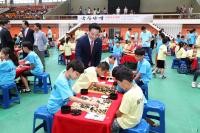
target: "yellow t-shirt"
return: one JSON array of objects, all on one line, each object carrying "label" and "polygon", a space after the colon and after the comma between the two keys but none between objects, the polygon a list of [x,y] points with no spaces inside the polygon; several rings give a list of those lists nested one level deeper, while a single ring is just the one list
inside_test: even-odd
[{"label": "yellow t-shirt", "polygon": [[167,46],[163,44],[163,45],[160,46],[157,59],[160,60],[166,60],[166,54],[165,54],[167,51]]},{"label": "yellow t-shirt", "polygon": [[193,57],[193,50],[191,49],[186,51],[187,55],[186,57],[191,58]]},{"label": "yellow t-shirt", "polygon": [[85,69],[84,73],[80,75],[80,76],[73,86],[72,88],[74,92],[75,91],[76,93],[80,93],[80,90],[84,88],[87,89],[90,87],[91,83],[96,82],[98,82],[97,72],[96,71],[96,67],[90,67],[86,69]]},{"label": "yellow t-shirt", "polygon": [[171,43],[171,41],[169,46],[171,50],[172,49],[177,45],[175,43]]},{"label": "yellow t-shirt", "polygon": [[72,52],[71,47],[69,44],[70,43],[64,43],[65,56],[71,56]]},{"label": "yellow t-shirt", "polygon": [[184,48],[181,48],[181,49],[177,51],[176,56],[177,59],[186,58],[187,54]]},{"label": "yellow t-shirt", "polygon": [[123,113],[122,116],[117,118],[117,122],[118,122],[121,128],[125,129],[135,127],[140,121],[142,117],[144,104],[144,96],[142,91],[140,87],[135,84],[134,84],[132,88],[123,95],[122,101],[120,106],[119,109],[120,112]]}]

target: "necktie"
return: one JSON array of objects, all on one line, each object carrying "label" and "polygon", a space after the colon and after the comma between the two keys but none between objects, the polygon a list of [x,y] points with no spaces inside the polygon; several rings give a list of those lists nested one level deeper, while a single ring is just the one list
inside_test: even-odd
[{"label": "necktie", "polygon": [[91,55],[93,50],[94,45],[94,41],[92,39],[90,46],[91,50]]}]

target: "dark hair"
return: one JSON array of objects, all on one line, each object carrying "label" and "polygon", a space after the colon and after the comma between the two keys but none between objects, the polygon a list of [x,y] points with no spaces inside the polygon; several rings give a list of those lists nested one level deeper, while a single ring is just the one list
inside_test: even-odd
[{"label": "dark hair", "polygon": [[168,38],[164,37],[166,38],[163,38],[162,43],[165,44],[168,42]]},{"label": "dark hair", "polygon": [[122,82],[124,80],[128,80],[126,81],[132,82],[133,80],[133,75],[132,70],[126,67],[122,67],[118,73],[118,79],[116,79]]},{"label": "dark hair", "polygon": [[178,52],[185,44],[185,43],[181,41],[182,42],[179,42],[178,46],[179,44],[179,49]]},{"label": "dark hair", "polygon": [[129,28],[127,29],[130,31],[133,29]]},{"label": "dark hair", "polygon": [[23,21],[26,26],[28,27],[29,25],[28,21],[26,20]]},{"label": "dark hair", "polygon": [[40,29],[41,29],[41,25],[42,24],[38,23],[33,24]]},{"label": "dark hair", "polygon": [[183,36],[182,34],[181,38],[185,38],[184,34]]},{"label": "dark hair", "polygon": [[165,34],[164,33],[160,33],[159,36],[162,38],[160,39],[164,39],[165,38]]},{"label": "dark hair", "polygon": [[50,28],[52,27],[48,26],[49,29],[52,29]]},{"label": "dark hair", "polygon": [[99,30],[100,33],[101,29],[100,25],[96,23],[93,23],[89,25],[89,31],[91,31],[91,29],[95,29]]},{"label": "dark hair", "polygon": [[2,20],[0,20],[0,25],[4,25]]},{"label": "dark hair", "polygon": [[4,25],[9,23],[10,21],[8,19],[4,19],[3,21],[2,19],[2,24]]},{"label": "dark hair", "polygon": [[120,69],[123,67],[126,67],[124,65],[120,65],[115,67],[114,68],[112,71],[112,76],[117,79],[118,79]]},{"label": "dark hair", "polygon": [[109,58],[113,58],[115,60],[117,58],[112,55],[110,55]]},{"label": "dark hair", "polygon": [[145,49],[143,48],[137,48],[135,51],[135,55],[140,55],[141,56],[145,55]]},{"label": "dark hair", "polygon": [[141,30],[146,30],[146,28],[147,27],[143,26],[142,25]]},{"label": "dark hair", "polygon": [[16,66],[18,66],[19,65],[17,56],[15,55],[13,51],[11,51],[11,49],[7,47],[3,48],[2,47],[1,52],[2,52],[6,55],[9,55],[9,57],[13,62],[15,65]]},{"label": "dark hair", "polygon": [[177,38],[180,38],[180,35],[177,35]]},{"label": "dark hair", "polygon": [[26,41],[22,42],[22,47],[25,47],[29,49],[30,50],[34,49],[33,48],[32,43],[29,41]]},{"label": "dark hair", "polygon": [[100,62],[100,64],[96,67],[101,68],[102,71],[108,71],[109,69],[109,64],[106,62]]},{"label": "dark hair", "polygon": [[81,74],[82,73],[84,72],[84,65],[81,61],[77,60],[73,60],[67,65],[67,69],[68,71],[71,67],[73,70],[74,71],[76,71]]}]

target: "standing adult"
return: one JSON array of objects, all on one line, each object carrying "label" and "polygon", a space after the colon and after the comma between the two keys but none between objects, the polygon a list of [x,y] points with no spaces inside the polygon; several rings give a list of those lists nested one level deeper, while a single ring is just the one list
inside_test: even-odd
[{"label": "standing adult", "polygon": [[81,37],[77,40],[76,49],[76,59],[81,60],[84,64],[86,68],[91,66],[95,66],[95,67],[100,63],[102,52],[102,41],[99,37],[99,34],[101,30],[100,25],[96,23],[93,23],[89,25],[89,30],[88,34],[85,35]]},{"label": "standing adult", "polygon": [[[30,43],[32,47],[31,51],[32,49],[33,51],[34,37],[34,30],[33,30],[29,28],[29,24],[28,21],[24,20],[22,23],[22,32],[21,30],[22,34],[22,42],[26,42],[24,41],[28,42],[26,41],[30,42]],[[28,55],[27,54],[23,52],[23,56],[24,58]]]},{"label": "standing adult", "polygon": [[147,30],[145,26],[142,26],[141,30],[143,31],[140,33],[140,38],[142,43],[142,47],[145,49],[145,53],[148,54],[149,60],[151,61],[149,61],[151,65],[153,65],[152,58],[152,53],[150,47],[150,43],[152,39],[152,35],[150,31]]},{"label": "standing adult", "polygon": [[130,28],[129,27],[125,35],[126,44],[128,44],[128,42],[129,42],[131,37],[131,33],[130,33],[132,29]]},{"label": "standing adult", "polygon": [[3,20],[3,26],[0,32],[1,46],[1,48],[8,47],[12,50],[10,51],[14,51],[14,42],[12,38],[11,34],[9,30],[11,26],[10,23],[10,21],[8,20]]},{"label": "standing adult", "polygon": [[34,35],[34,50],[36,54],[40,57],[40,61],[41,60],[44,67],[45,69],[45,61],[44,59],[46,47],[47,42],[48,42],[46,37],[44,33],[44,32],[41,31],[41,24],[39,23],[35,23],[34,26],[34,32],[35,30]]},{"label": "standing adult", "polygon": [[50,47],[51,45],[52,47],[53,35],[53,34],[50,26],[48,26],[48,31],[47,35]]}]

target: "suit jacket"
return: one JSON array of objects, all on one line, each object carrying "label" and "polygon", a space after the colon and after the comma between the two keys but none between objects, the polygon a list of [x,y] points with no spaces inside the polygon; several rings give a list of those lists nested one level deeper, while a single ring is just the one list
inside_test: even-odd
[{"label": "suit jacket", "polygon": [[77,60],[81,60],[84,64],[86,68],[89,67],[89,62],[91,62],[91,66],[95,66],[95,68],[98,64],[99,65],[101,59],[102,49],[102,40],[99,38],[97,38],[94,42],[94,46],[91,54],[91,51],[90,44],[89,40],[88,35],[84,35],[77,40],[76,49],[76,58]]},{"label": "suit jacket", "polygon": [[1,31],[0,30],[0,35],[1,45],[0,43],[1,47],[1,48],[8,47],[13,51],[14,51],[14,42],[9,30],[3,27]]},{"label": "suit jacket", "polygon": [[25,37],[25,29],[22,30],[23,37],[22,41],[30,41],[33,46],[34,42],[34,31],[33,30],[29,28]]}]

